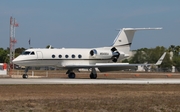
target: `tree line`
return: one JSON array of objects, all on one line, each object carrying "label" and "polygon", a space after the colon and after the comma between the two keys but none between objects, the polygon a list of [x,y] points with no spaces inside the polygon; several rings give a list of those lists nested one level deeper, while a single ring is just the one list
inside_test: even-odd
[{"label": "tree line", "polygon": [[[157,61],[161,56],[164,52],[168,52],[167,53],[164,59],[162,64],[159,66],[164,67],[170,67],[175,66],[176,68],[180,68],[180,53],[179,55],[180,50],[180,46],[171,45],[169,48],[166,48],[162,46],[158,46],[154,48],[144,48],[138,49],[133,52],[135,52],[134,56],[133,56],[128,59],[123,60],[122,62],[135,63],[146,63],[144,62],[152,63],[156,63]],[[8,48],[6,49],[0,48],[0,63],[9,63],[9,55],[8,57],[9,51],[10,49]],[[25,48],[21,47],[23,48],[16,48],[15,51],[15,57],[16,57],[22,53],[25,49]],[[49,46],[45,47],[48,48],[48,47]]]},{"label": "tree line", "polygon": [[142,48],[135,51],[136,52],[134,56],[129,59],[126,59],[121,62],[136,63],[146,63],[144,62],[152,63],[156,63],[163,53],[165,52],[167,53],[161,65],[160,66],[160,67],[165,68],[171,68],[173,66],[177,67],[175,68],[180,68],[180,53],[179,55],[180,50],[180,46],[171,45],[169,48],[166,48],[162,46],[158,46],[155,48]]},{"label": "tree line", "polygon": [[[9,63],[9,57],[10,49],[8,48],[6,49],[0,48],[0,63]],[[16,48],[15,51],[15,57],[16,57],[22,53],[25,49],[26,48],[21,47],[23,48]]]}]

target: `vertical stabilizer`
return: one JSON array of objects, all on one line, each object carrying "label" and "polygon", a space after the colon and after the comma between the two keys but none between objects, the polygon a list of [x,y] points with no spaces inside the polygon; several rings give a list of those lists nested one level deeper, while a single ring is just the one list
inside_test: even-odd
[{"label": "vertical stabilizer", "polygon": [[160,65],[165,57],[166,53],[165,51],[164,53],[156,63],[155,65]]},{"label": "vertical stabilizer", "polygon": [[125,53],[129,54],[130,49],[134,35],[137,30],[152,30],[163,29],[161,28],[124,28],[120,30],[118,34],[113,43],[112,47],[114,47],[118,49],[118,51],[123,51]]}]

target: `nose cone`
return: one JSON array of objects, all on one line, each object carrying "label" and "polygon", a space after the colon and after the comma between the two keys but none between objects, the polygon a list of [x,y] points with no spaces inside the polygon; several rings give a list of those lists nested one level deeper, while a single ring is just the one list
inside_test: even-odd
[{"label": "nose cone", "polygon": [[16,57],[12,62],[15,64],[17,64],[18,61]]},{"label": "nose cone", "polygon": [[12,62],[15,64],[19,65],[21,62],[21,61],[18,56],[17,58],[15,58]]}]

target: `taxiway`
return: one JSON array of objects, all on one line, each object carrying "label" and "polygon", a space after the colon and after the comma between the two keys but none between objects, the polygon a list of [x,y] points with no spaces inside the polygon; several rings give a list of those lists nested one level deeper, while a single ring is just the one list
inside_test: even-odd
[{"label": "taxiway", "polygon": [[180,79],[168,79],[164,78],[158,79],[139,78],[134,78],[118,79],[59,79],[55,78],[51,79],[53,78],[47,79],[49,78],[41,79],[21,79],[17,78],[19,79],[9,78],[2,78],[4,79],[0,79],[0,83],[1,85],[6,84],[180,84]]}]

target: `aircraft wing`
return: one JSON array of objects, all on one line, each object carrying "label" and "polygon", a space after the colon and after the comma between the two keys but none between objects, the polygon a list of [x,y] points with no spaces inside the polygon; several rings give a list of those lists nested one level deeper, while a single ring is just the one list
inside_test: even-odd
[{"label": "aircraft wing", "polygon": [[148,64],[136,64],[122,63],[97,63],[94,65],[67,65],[63,67],[70,69],[86,68],[98,68],[100,72],[115,71],[121,70],[132,69],[136,69],[138,65],[139,66],[145,66]]},{"label": "aircraft wing", "polygon": [[86,68],[98,68],[100,72],[115,71],[122,70],[131,69],[135,69],[133,70],[137,69],[138,66],[145,66],[143,67],[147,66],[156,65],[160,65],[162,62],[166,54],[166,51],[155,64],[146,64],[148,63],[141,64],[137,64],[121,63],[98,63],[90,65],[82,64],[69,65],[65,65],[64,67],[70,69]]},{"label": "aircraft wing", "polygon": [[138,66],[140,66],[140,64],[136,64],[122,63],[97,63],[96,65],[100,72],[102,72],[115,71],[122,70],[133,69],[133,70],[137,69]]}]

